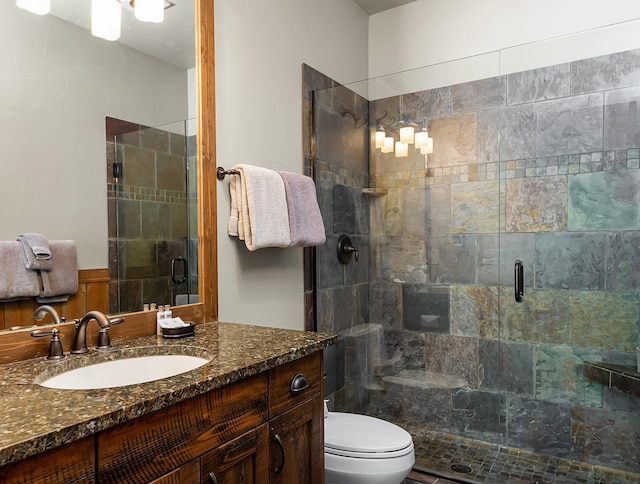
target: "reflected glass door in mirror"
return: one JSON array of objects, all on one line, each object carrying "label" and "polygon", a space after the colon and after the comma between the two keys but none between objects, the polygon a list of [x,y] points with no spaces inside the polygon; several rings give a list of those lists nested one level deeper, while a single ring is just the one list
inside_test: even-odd
[{"label": "reflected glass door in mirror", "polygon": [[110,313],[115,313],[140,310],[145,303],[178,304],[197,302],[197,235],[195,174],[195,135],[189,133],[187,122],[178,122],[157,127],[146,127],[107,117],[107,166],[109,184]]}]

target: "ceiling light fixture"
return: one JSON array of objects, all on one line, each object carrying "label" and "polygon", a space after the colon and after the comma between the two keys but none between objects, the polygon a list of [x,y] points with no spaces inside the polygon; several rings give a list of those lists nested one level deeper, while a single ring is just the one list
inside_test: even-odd
[{"label": "ceiling light fixture", "polygon": [[427,166],[427,162],[428,154],[433,154],[433,140],[423,126],[418,132],[419,124],[414,122],[397,121],[394,117],[388,124],[383,124],[382,121],[389,116],[386,111],[381,118],[376,119],[377,127],[374,133],[374,144],[376,149],[380,149],[383,154],[395,152],[395,157],[408,157],[408,145],[413,144],[416,150],[419,150],[421,155],[425,155],[425,169]]},{"label": "ceiling light fixture", "polygon": [[35,14],[40,15],[45,15],[49,13],[51,5],[51,0],[16,0],[16,6],[23,9]]}]

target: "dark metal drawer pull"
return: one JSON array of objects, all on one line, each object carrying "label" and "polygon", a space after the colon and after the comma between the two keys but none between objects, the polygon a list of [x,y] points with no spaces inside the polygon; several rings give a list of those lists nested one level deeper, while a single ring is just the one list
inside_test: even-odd
[{"label": "dark metal drawer pull", "polygon": [[298,393],[303,391],[309,387],[308,382],[306,378],[303,374],[296,374],[292,380],[291,384],[290,389],[292,393]]},{"label": "dark metal drawer pull", "polygon": [[274,439],[278,445],[282,454],[282,458],[280,466],[278,466],[275,470],[275,475],[277,475],[281,472],[284,467],[285,463],[285,451],[283,443],[281,438],[279,434],[275,434]]},{"label": "dark metal drawer pull", "polygon": [[209,480],[211,484],[218,484],[218,481],[216,477],[214,472],[210,472],[209,475]]}]

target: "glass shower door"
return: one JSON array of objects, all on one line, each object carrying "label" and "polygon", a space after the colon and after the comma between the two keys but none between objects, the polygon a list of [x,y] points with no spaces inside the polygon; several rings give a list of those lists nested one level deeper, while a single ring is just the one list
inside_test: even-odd
[{"label": "glass shower door", "polygon": [[115,136],[115,165],[117,169],[115,215],[117,231],[116,248],[116,260],[112,261],[111,313],[141,310],[144,303],[179,305],[197,301],[197,240],[195,166],[195,143],[189,134],[187,122],[183,121],[151,128],[144,127]]},{"label": "glass shower door", "polygon": [[[501,79],[506,91],[499,113],[499,173],[504,192],[501,213],[504,218],[500,240],[500,331],[499,356],[493,377],[504,399],[505,444],[550,456],[568,458],[595,464],[638,472],[640,468],[637,445],[640,428],[636,400],[584,377],[584,369],[591,362],[605,361],[630,365],[635,361],[633,352],[638,342],[640,261],[640,172],[639,168],[640,122],[635,109],[640,97],[640,52],[632,51],[585,59],[562,59],[556,64],[517,70],[523,58],[534,59],[540,51],[562,52],[563,43],[588,42],[594,31],[501,51]],[[522,302],[516,301],[514,286],[516,260],[521,261],[524,272],[524,294]]]}]

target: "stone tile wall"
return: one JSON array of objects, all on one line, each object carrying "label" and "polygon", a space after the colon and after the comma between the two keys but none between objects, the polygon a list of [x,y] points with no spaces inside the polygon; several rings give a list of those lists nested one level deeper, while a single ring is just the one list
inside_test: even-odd
[{"label": "stone tile wall", "polygon": [[[108,188],[114,209],[110,217],[116,220],[117,231],[110,235],[110,311],[114,313],[141,310],[143,303],[175,304],[175,295],[188,292],[188,284],[178,285],[171,281],[171,260],[178,256],[186,257],[187,245],[196,243],[188,235],[193,227],[195,216],[189,221],[187,208],[195,197],[195,193],[187,193],[186,178],[187,145],[185,136],[154,128],[142,128],[116,137],[114,145],[116,161],[123,163],[123,177],[116,183],[111,183]],[[197,272],[191,262],[192,282],[197,280]]]},{"label": "stone tile wall", "polygon": [[[619,395],[581,377],[584,360],[615,360],[632,364],[640,330],[640,51],[631,51],[370,102],[370,119],[393,118],[425,124],[435,142],[425,169],[423,158],[410,147],[409,158],[397,158],[370,147],[370,185],[387,193],[370,199],[370,279],[356,279],[362,284],[369,282],[370,313],[347,319],[369,324],[376,337],[352,335],[355,356],[379,351],[379,358],[369,356],[366,365],[347,359],[347,367],[358,365],[357,380],[347,381],[353,398],[341,400],[343,410],[364,412],[488,441],[635,472],[640,471],[640,399]],[[320,196],[351,214],[360,192],[333,188],[352,168],[345,166],[319,177]],[[321,268],[320,307],[330,303],[334,324],[353,298],[354,288],[346,295],[330,289],[347,277]],[[517,305],[513,299],[513,261],[521,258],[525,266],[525,302]],[[345,145],[335,142],[322,149],[343,153]],[[327,228],[347,227],[340,218]],[[325,327],[343,332],[346,323]],[[363,408],[364,390],[369,396],[369,408]]]}]

